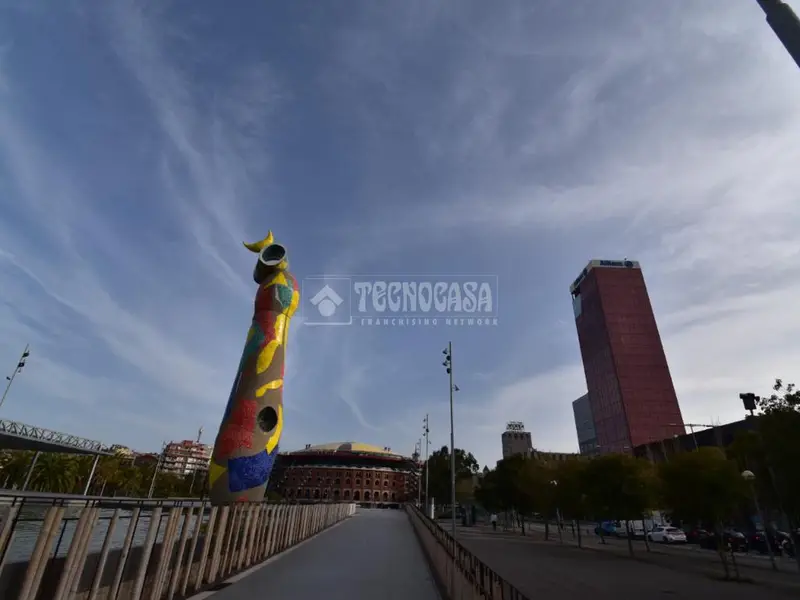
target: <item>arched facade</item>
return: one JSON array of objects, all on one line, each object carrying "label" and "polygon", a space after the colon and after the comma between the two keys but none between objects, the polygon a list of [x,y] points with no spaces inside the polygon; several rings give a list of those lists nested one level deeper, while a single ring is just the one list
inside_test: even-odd
[{"label": "arched facade", "polygon": [[270,489],[288,500],[331,502],[349,501],[366,505],[397,506],[403,503],[417,500],[420,466],[413,460],[385,449],[352,443],[307,446],[304,450],[279,455],[269,485]]}]

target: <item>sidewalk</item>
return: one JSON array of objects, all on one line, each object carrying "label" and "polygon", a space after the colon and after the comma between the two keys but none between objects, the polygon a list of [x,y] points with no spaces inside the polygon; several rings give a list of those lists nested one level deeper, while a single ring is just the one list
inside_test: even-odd
[{"label": "sidewalk", "polygon": [[240,580],[213,593],[212,600],[249,600],[265,598],[272,600],[352,600],[356,598],[380,598],[384,600],[439,600],[439,595],[425,558],[405,511],[384,509],[359,509],[358,513],[353,517],[255,570]]}]

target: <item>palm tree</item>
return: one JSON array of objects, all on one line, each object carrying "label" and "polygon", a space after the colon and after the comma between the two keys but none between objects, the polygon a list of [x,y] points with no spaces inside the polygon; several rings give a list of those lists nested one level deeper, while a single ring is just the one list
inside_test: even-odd
[{"label": "palm tree", "polygon": [[96,471],[93,487],[99,488],[96,494],[101,496],[106,495],[114,495],[120,486],[121,482],[120,476],[122,469],[121,460],[117,457],[114,456],[110,457],[103,457],[99,460]]},{"label": "palm tree", "polygon": [[0,459],[0,487],[11,489],[18,488],[22,486],[33,459],[34,453],[27,451],[5,451]]},{"label": "palm tree", "polygon": [[[94,457],[55,453],[42,453],[39,457],[31,478],[29,489],[57,493],[82,493],[90,476]],[[131,461],[118,457],[104,457],[98,461],[90,488],[92,494],[104,496],[123,495],[133,497],[144,497],[149,492],[155,468],[154,464],[136,465]],[[195,477],[161,472],[156,479],[154,495],[160,497],[172,496],[189,497],[200,497],[205,488],[207,474],[201,470]],[[35,453],[26,451],[0,451],[0,487],[14,489],[22,486]]]},{"label": "palm tree", "polygon": [[67,455],[52,453],[41,453],[34,469],[31,482],[34,490],[61,493],[68,493],[72,492],[78,479],[78,464]]}]

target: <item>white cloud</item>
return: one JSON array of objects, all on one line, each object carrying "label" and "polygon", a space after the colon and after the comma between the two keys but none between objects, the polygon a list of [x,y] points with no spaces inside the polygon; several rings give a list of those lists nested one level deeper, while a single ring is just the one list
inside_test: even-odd
[{"label": "white cloud", "polygon": [[[230,85],[215,92],[217,103],[209,113],[199,107],[198,98],[158,47],[159,23],[127,6],[115,5],[119,13],[109,37],[122,46],[121,52],[153,102],[159,130],[163,133],[161,172],[150,173],[146,188],[157,200],[130,198],[122,182],[111,183],[110,198],[104,195],[105,174],[89,167],[87,180],[66,147],[61,146],[25,112],[29,83],[17,73],[4,72],[3,102],[0,111],[0,168],[4,174],[5,218],[0,225],[0,266],[5,312],[0,327],[4,339],[32,343],[32,357],[5,410],[21,420],[42,419],[37,424],[58,428],[73,427],[72,433],[130,444],[152,443],[152,434],[192,437],[201,424],[212,436],[225,402],[246,329],[254,289],[248,282],[253,257],[240,248],[244,208],[236,200],[252,192],[253,179],[267,176],[266,145],[256,142],[266,133],[264,115],[273,96],[268,66],[262,63],[233,72]],[[133,170],[138,167],[127,144],[104,149]],[[160,204],[160,209],[141,230],[135,218]],[[103,106],[90,94],[82,101],[102,117]],[[130,148],[141,141],[140,131],[128,131]],[[34,398],[35,403],[13,402],[13,395]],[[27,58],[18,47],[9,60]],[[115,114],[122,127],[128,115]],[[134,219],[119,222],[126,210]],[[160,234],[172,230],[174,240]],[[256,116],[257,102],[265,109]]]},{"label": "white cloud", "polygon": [[[555,236],[575,258],[574,271],[560,274],[565,286],[601,245],[597,237],[618,236],[617,246],[643,263],[686,421],[730,420],[741,416],[738,391],[767,389],[774,376],[789,377],[799,351],[800,317],[791,309],[798,264],[796,191],[800,185],[796,140],[800,132],[800,75],[765,23],[757,6],[728,8],[687,3],[658,9],[643,5],[598,34],[583,38],[576,33],[592,21],[587,4],[573,3],[575,19],[583,9],[584,20],[553,38],[544,32],[559,19],[548,5],[527,15],[540,23],[514,29],[509,20],[517,11],[501,11],[467,27],[480,43],[449,69],[455,75],[442,103],[414,103],[428,113],[401,114],[410,121],[434,125],[424,128],[428,160],[442,169],[440,185],[420,202],[385,207],[368,239],[370,259],[395,243],[389,232],[403,226],[415,241],[435,236],[463,240],[479,230],[488,238],[516,235],[522,277],[526,252],[541,252],[539,234]],[[518,370],[515,381],[488,391],[490,400],[468,415],[481,414],[479,426],[465,418],[458,429],[465,445],[492,460],[500,455],[500,434],[506,420],[524,419],[542,449],[572,450],[576,445],[570,403],[586,388],[576,351],[565,365],[541,374],[536,364]],[[532,68],[546,69],[541,57],[568,62],[555,87],[544,91],[526,88],[526,77],[541,77],[512,60],[524,57]],[[363,64],[370,56],[360,55],[360,73],[388,80],[393,76]],[[530,350],[540,347],[541,323],[531,323]],[[469,174],[453,166],[453,161],[475,165]],[[377,36],[384,42],[395,31],[390,26]],[[563,295],[563,315],[569,314],[568,299]],[[396,117],[401,109],[394,106],[386,111]],[[645,24],[658,18],[658,29]]]},{"label": "white cloud", "polygon": [[[792,379],[800,320],[792,310],[800,249],[794,237],[800,216],[796,206],[800,77],[754,3],[677,1],[657,4],[618,0],[613,6],[577,0],[503,3],[425,2],[393,6],[363,3],[355,15],[304,20],[290,52],[272,38],[241,61],[231,38],[197,39],[192,18],[175,27],[164,10],[119,3],[104,13],[101,26],[125,76],[133,76],[132,107],[110,112],[130,136],[119,147],[86,135],[133,174],[116,187],[135,187],[139,204],[124,196],[130,227],[108,205],[124,193],[60,149],[23,109],[27,80],[9,69],[17,48],[0,53],[0,80],[5,101],[0,109],[0,165],[19,200],[9,209],[18,226],[0,224],[0,280],[10,312],[0,325],[11,340],[35,337],[50,375],[47,384],[27,380],[44,396],[96,406],[118,380],[121,412],[135,406],[137,394],[168,397],[188,414],[179,426],[190,437],[200,421],[216,423],[244,334],[253,290],[249,280],[252,256],[239,251],[241,236],[262,236],[261,222],[308,244],[292,263],[301,271],[395,270],[409,266],[457,273],[490,266],[505,274],[502,324],[495,334],[462,332],[457,348],[471,368],[459,372],[456,418],[456,440],[490,464],[500,455],[500,435],[507,420],[524,420],[541,450],[569,450],[577,447],[570,404],[585,388],[566,287],[590,257],[616,251],[642,261],[684,414],[692,423],[738,416],[738,391],[762,391],[776,375]],[[445,331],[327,331],[303,326],[299,315],[291,327],[286,389],[288,445],[352,438],[411,451],[429,411],[434,448],[448,443],[449,415],[435,358]],[[69,364],[66,358],[88,360],[94,335],[116,366],[112,375]],[[88,338],[70,357],[42,326]],[[305,227],[325,229],[328,238],[297,234]],[[303,182],[285,175],[302,164]],[[150,210],[148,227],[134,219]]]}]

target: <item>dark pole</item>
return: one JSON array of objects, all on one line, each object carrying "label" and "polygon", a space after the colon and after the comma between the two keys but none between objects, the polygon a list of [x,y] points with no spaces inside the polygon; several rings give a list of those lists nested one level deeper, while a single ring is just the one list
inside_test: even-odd
[{"label": "dark pole", "polygon": [[30,354],[30,348],[27,344],[18,362],[18,364],[11,375],[6,377],[8,382],[0,400],[0,408],[5,401],[16,375],[20,373],[26,364],[26,360]]},{"label": "dark pole", "polygon": [[766,15],[766,20],[774,32],[799,68],[800,66],[800,20],[794,12],[791,7],[781,0],[756,0]]}]

